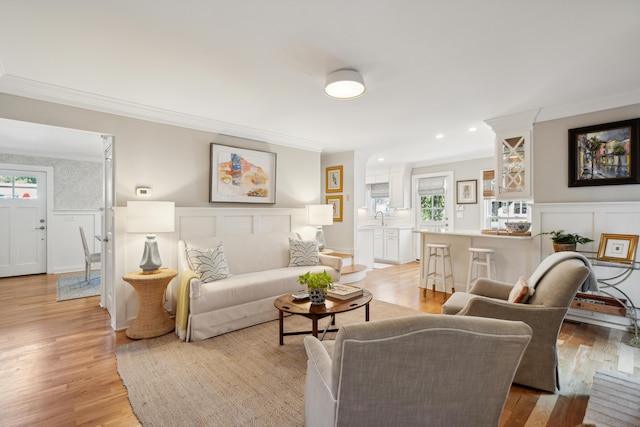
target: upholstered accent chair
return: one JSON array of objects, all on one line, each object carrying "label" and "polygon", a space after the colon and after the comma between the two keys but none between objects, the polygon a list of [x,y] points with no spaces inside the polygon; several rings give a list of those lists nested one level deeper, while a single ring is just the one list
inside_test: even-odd
[{"label": "upholstered accent chair", "polygon": [[468,317],[422,314],[393,319],[366,322],[342,326],[334,341],[321,341],[311,336],[305,337],[304,342],[308,357],[305,391],[305,427],[323,426],[497,426],[517,367],[533,332],[525,323],[492,319],[473,319]]},{"label": "upholstered accent chair", "polygon": [[578,253],[557,253],[549,256],[539,265],[529,279],[529,283],[534,293],[523,303],[509,303],[509,296],[515,284],[483,278],[477,280],[469,293],[457,292],[450,297],[442,307],[442,313],[452,315],[469,316],[522,321],[528,324],[533,331],[533,337],[523,357],[514,379],[514,383],[554,393],[558,386],[557,338],[563,321],[573,298],[582,285],[584,290],[598,289],[589,261]]}]

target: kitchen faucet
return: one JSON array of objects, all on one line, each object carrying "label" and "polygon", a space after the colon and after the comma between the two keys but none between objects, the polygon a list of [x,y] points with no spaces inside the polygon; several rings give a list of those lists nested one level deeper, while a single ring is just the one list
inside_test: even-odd
[{"label": "kitchen faucet", "polygon": [[384,220],[384,213],[381,211],[377,211],[375,215],[374,219],[377,219],[379,213],[381,216],[381,226],[383,226],[385,225]]}]

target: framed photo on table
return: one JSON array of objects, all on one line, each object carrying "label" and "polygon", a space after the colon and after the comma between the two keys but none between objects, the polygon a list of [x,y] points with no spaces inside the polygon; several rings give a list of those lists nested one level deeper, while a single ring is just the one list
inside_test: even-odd
[{"label": "framed photo on table", "polygon": [[477,204],[477,180],[467,180],[463,181],[456,181],[457,191],[457,204]]},{"label": "framed photo on table", "polygon": [[245,149],[223,145],[211,144],[210,151],[211,160],[210,181],[210,202],[266,203],[275,203],[276,181],[276,153]]},{"label": "framed photo on table", "polygon": [[327,167],[326,170],[326,174],[325,189],[327,193],[341,193],[343,190],[343,166]]},{"label": "framed photo on table", "polygon": [[569,148],[568,183],[569,187],[623,184],[640,184],[640,119],[628,120],[572,129],[568,130]]},{"label": "framed photo on table", "polygon": [[606,234],[602,234],[601,237],[597,256],[597,260],[604,261],[621,263],[626,264],[630,264],[635,261],[636,251],[639,235]]},{"label": "framed photo on table", "polygon": [[342,194],[337,196],[326,196],[326,204],[332,205],[333,209],[333,222],[343,222],[343,198]]}]

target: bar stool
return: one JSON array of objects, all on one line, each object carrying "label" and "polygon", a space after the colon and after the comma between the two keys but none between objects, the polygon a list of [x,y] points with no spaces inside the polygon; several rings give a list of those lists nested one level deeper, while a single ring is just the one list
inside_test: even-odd
[{"label": "bar stool", "polygon": [[[427,287],[431,278],[433,282],[432,290],[435,292],[436,288],[436,284],[438,281],[442,282],[446,301],[447,287],[447,280],[451,279],[451,293],[455,293],[455,284],[454,284],[450,250],[451,245],[447,244],[428,243],[426,246],[428,250],[426,268],[427,266],[425,282]],[[426,296],[426,288],[423,288],[423,296]],[[449,272],[447,275],[446,268],[447,264]],[[438,272],[438,264],[440,268]],[[432,261],[433,263],[433,270],[432,267]]]},{"label": "bar stool", "polygon": [[[466,287],[466,292],[469,292],[471,285],[476,279],[480,277],[479,266],[484,266],[486,270],[486,277],[490,279],[496,279],[497,274],[492,275],[492,269],[495,270],[496,266],[494,257],[495,253],[495,250],[490,248],[476,248],[470,247],[469,249],[470,255],[469,260],[468,277]],[[473,273],[475,268],[475,274]]]}]

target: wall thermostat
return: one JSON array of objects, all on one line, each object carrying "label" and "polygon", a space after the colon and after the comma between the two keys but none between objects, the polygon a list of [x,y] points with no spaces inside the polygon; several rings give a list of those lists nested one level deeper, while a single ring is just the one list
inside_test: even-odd
[{"label": "wall thermostat", "polygon": [[142,197],[146,197],[151,196],[151,188],[149,187],[136,187],[136,195]]}]

